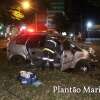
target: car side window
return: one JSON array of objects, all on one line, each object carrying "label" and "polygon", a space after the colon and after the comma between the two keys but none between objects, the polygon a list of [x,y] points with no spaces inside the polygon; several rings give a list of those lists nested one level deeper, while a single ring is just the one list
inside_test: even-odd
[{"label": "car side window", "polygon": [[32,40],[33,39],[29,40],[27,44],[29,48],[33,48],[36,47],[34,48],[38,47],[38,42],[34,41]]},{"label": "car side window", "polygon": [[28,41],[28,46],[31,48],[38,48],[44,45],[43,44],[41,41],[42,40],[37,40],[31,39]]}]

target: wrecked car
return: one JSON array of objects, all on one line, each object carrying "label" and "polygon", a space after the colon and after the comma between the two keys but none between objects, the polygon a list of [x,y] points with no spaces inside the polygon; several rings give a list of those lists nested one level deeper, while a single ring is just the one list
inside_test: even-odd
[{"label": "wrecked car", "polygon": [[62,71],[64,71],[70,68],[73,69],[78,69],[78,70],[83,72],[87,72],[92,68],[94,68],[94,66],[97,60],[96,60],[94,55],[95,55],[93,51],[95,51],[92,49],[86,50],[78,46],[78,44],[77,44],[72,41],[71,41],[64,37],[65,38],[54,36],[48,36],[47,33],[31,33],[31,36],[29,32],[27,35],[22,35],[18,36],[13,39],[9,41],[7,48],[7,54],[8,60],[12,62],[12,63],[16,65],[20,65],[28,63],[32,65],[35,65],[43,68],[44,70],[46,67],[53,68],[57,67]]}]

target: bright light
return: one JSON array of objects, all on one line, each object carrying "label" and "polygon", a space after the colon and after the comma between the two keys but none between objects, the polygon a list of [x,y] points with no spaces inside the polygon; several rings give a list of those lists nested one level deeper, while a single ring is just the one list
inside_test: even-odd
[{"label": "bright light", "polygon": [[35,30],[31,28],[28,28],[27,31],[30,32],[35,32]]},{"label": "bright light", "polygon": [[1,35],[3,35],[3,32],[1,32]]},{"label": "bright light", "polygon": [[2,26],[0,26],[0,31],[2,28]]},{"label": "bright light", "polygon": [[87,28],[91,28],[93,25],[94,24],[90,21],[88,22],[87,23]]},{"label": "bright light", "polygon": [[30,7],[30,2],[28,1],[24,1],[20,4],[22,4],[23,9],[28,10]]},{"label": "bright light", "polygon": [[27,30],[29,32],[35,32],[34,26],[30,25],[28,25]]},{"label": "bright light", "polygon": [[12,33],[9,33],[9,35],[12,35]]},{"label": "bright light", "polygon": [[75,35],[72,33],[71,32],[70,37],[73,37]]},{"label": "bright light", "polygon": [[20,31],[22,31],[26,29],[27,27],[24,25],[23,25],[20,27]]},{"label": "bright light", "polygon": [[66,32],[62,32],[62,35],[65,36],[68,34]]},{"label": "bright light", "polygon": [[72,48],[75,48],[75,45],[74,44],[70,44]]}]

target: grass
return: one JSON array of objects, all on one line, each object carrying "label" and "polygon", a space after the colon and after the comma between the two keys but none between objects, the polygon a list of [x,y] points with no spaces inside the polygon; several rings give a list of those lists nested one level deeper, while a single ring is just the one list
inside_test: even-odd
[{"label": "grass", "polygon": [[[100,94],[93,93],[89,94],[90,93],[84,93],[82,92],[78,94],[76,93],[54,93],[53,90],[53,86],[59,86],[57,85],[64,87],[76,87],[83,88],[83,86],[87,86],[96,87],[100,85],[100,70],[99,67],[96,71],[96,72],[85,74],[83,74],[75,72],[61,72],[58,70],[57,69],[53,71],[48,70],[44,71],[39,70],[41,69],[35,70],[34,70],[35,68],[34,67],[28,68],[20,67],[16,67],[12,65],[9,65],[7,62],[5,51],[2,51],[1,49],[0,54],[0,100],[99,100],[100,96]],[[43,85],[39,86],[40,87],[29,86],[25,86],[21,85],[19,81],[18,82],[17,77],[18,75],[20,70],[25,70],[35,72],[40,80],[43,82]]]},{"label": "grass", "polygon": [[[79,93],[81,94],[66,93],[62,94],[64,93],[59,94],[61,93],[53,93],[53,86],[55,85],[59,86],[57,85],[69,87],[70,86],[80,87],[80,88],[84,86],[95,86],[100,84],[100,81],[94,79],[90,79],[90,77],[86,75],[86,76],[80,76],[76,74],[68,73],[64,73],[57,71],[53,71],[55,72],[38,72],[37,74],[39,78],[43,83],[43,85],[39,87],[27,86],[22,86],[16,79],[16,78],[18,74],[17,73],[19,72],[13,73],[8,73],[10,74],[3,73],[1,74],[2,76],[0,83],[2,83],[1,85],[0,98],[1,98],[0,100],[67,100],[65,99],[70,100],[99,100],[99,96],[100,97],[98,94],[87,94]],[[83,78],[85,77],[85,79]]]}]

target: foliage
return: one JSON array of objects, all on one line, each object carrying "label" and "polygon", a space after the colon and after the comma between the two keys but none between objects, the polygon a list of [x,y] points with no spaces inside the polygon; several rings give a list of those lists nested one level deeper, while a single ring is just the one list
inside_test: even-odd
[{"label": "foliage", "polygon": [[24,14],[21,12],[21,8],[19,7],[14,7],[16,6],[12,7],[9,11],[11,14],[11,18],[17,20],[22,20],[20,19],[24,18]]}]

